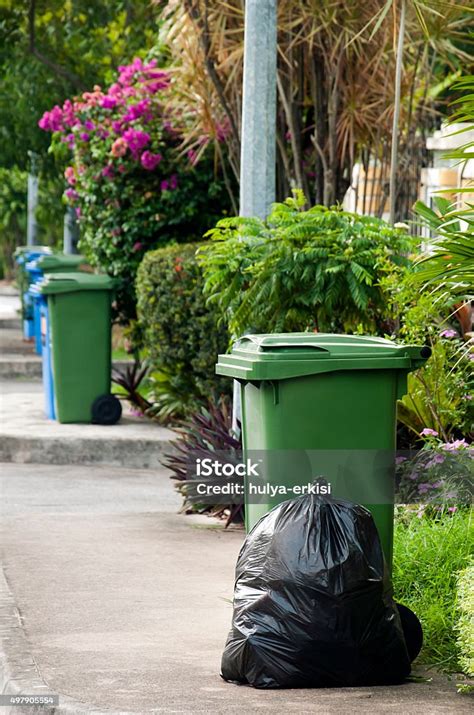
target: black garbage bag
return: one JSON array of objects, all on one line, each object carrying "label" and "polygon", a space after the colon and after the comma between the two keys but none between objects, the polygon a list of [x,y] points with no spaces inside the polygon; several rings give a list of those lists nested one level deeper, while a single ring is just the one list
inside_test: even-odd
[{"label": "black garbage bag", "polygon": [[225,680],[249,684],[258,688],[281,688],[383,685],[401,683],[410,672],[410,664],[397,607],[393,601],[389,573],[385,564],[379,536],[370,511],[352,503],[308,495],[282,503],[262,518],[247,536],[237,561],[232,628],[222,657],[221,675]]}]

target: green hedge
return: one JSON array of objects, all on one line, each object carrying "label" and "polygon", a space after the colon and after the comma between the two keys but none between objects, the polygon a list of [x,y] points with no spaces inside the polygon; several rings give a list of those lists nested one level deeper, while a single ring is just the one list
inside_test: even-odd
[{"label": "green hedge", "polygon": [[218,325],[219,315],[214,307],[207,305],[203,292],[203,274],[194,256],[199,243],[169,246],[147,253],[139,267],[137,277],[138,314],[147,358],[159,376],[155,381],[155,387],[158,410],[171,417],[179,417],[193,410],[197,403],[229,393],[231,389],[231,380],[215,376],[215,366],[218,354],[227,351],[229,338],[226,327]]}]

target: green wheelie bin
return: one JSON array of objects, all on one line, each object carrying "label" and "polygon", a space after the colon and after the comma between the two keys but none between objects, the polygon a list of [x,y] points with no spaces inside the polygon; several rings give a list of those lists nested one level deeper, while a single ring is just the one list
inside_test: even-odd
[{"label": "green wheelie bin", "polygon": [[[241,386],[243,456],[253,458],[259,465],[260,484],[247,477],[245,489],[246,527],[250,530],[260,517],[280,502],[301,494],[301,487],[320,479],[321,492],[365,505],[373,513],[388,564],[392,561],[394,498],[394,469],[396,442],[396,401],[406,393],[408,373],[424,364],[430,353],[429,347],[400,345],[385,339],[367,336],[308,333],[246,335],[238,340],[229,354],[219,356],[216,373],[237,379]],[[275,488],[267,493],[268,485]]]},{"label": "green wheelie bin", "polygon": [[60,423],[82,423],[113,424],[119,420],[121,415],[121,403],[115,396],[110,394],[111,380],[111,302],[114,286],[113,279],[105,275],[76,272],[72,273],[48,273],[38,285],[38,291],[47,298],[46,319],[49,323],[50,347],[52,355],[52,368],[54,387],[54,399],[56,418]]}]

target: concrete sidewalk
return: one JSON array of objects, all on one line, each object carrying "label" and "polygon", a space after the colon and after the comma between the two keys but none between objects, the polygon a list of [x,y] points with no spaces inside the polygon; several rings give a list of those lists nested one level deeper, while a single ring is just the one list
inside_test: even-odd
[{"label": "concrete sidewalk", "polygon": [[60,707],[46,713],[223,713],[245,715],[260,711],[275,713],[386,713],[426,715],[433,713],[468,713],[468,700],[456,694],[454,683],[439,675],[431,682],[388,688],[270,691],[258,691],[225,683],[218,677],[220,658],[230,623],[234,565],[244,535],[240,530],[228,531],[206,517],[186,517],[175,514],[180,503],[166,472],[100,467],[61,467],[3,464],[0,483],[0,554],[5,578],[0,584],[1,637],[3,646],[3,670],[0,665],[0,691],[59,694]]},{"label": "concrete sidewalk", "polygon": [[0,460],[5,462],[62,464],[67,465],[99,465],[103,464],[136,468],[154,468],[158,466],[163,452],[169,450],[169,441],[175,437],[173,432],[145,418],[133,416],[127,403],[123,403],[123,415],[119,423],[111,426],[84,424],[62,424],[45,418],[43,388],[40,382],[28,380],[16,380],[4,381],[0,379]]}]

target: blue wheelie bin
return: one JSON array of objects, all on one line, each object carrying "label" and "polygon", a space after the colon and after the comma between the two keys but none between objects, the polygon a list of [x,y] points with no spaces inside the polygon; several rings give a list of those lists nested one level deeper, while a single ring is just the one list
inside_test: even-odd
[{"label": "blue wheelie bin", "polygon": [[33,298],[39,312],[39,319],[41,335],[42,375],[44,396],[45,414],[48,419],[55,420],[56,418],[54,398],[54,385],[52,363],[52,357],[50,327],[48,312],[47,297],[42,295],[39,291],[41,280],[30,288],[30,292]]},{"label": "blue wheelie bin", "polygon": [[25,339],[30,340],[34,337],[34,324],[33,305],[28,290],[30,282],[30,275],[26,270],[26,264],[32,260],[44,255],[50,255],[52,252],[48,246],[19,246],[15,251],[14,255],[16,263],[18,267],[17,280],[20,291],[22,319],[23,325],[23,334]]}]

